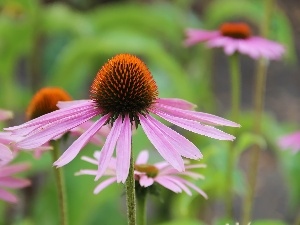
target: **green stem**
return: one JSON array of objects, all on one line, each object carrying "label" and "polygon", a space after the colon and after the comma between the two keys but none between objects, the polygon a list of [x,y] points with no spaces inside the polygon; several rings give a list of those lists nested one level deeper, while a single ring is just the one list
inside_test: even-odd
[{"label": "green stem", "polygon": [[[267,70],[268,62],[264,59],[260,59],[258,63],[257,71],[256,76],[254,96],[254,132],[257,136],[261,134],[261,125],[264,103]],[[248,177],[249,182],[248,185],[248,189],[245,197],[243,209],[243,218],[242,225],[248,224],[251,219],[252,215],[252,209],[253,205],[256,182],[257,173],[260,155],[261,150],[259,145],[254,145],[252,149],[252,155],[250,159],[250,169]],[[265,38],[268,34],[269,21],[271,17],[271,14],[273,6],[273,0],[265,0],[265,6],[266,10],[265,13],[265,17],[261,25],[261,33]]]},{"label": "green stem", "polygon": [[147,192],[147,188],[142,188],[141,186],[141,190],[140,193],[137,193],[137,224],[140,225],[145,225],[147,224],[146,213],[146,204]]},{"label": "green stem", "polygon": [[[58,196],[59,206],[61,221],[61,225],[66,225],[68,224],[67,211],[67,204],[65,186],[64,177],[63,173],[62,168],[57,168],[53,167],[55,176],[55,179],[57,184]],[[58,159],[60,154],[59,151],[59,141],[52,141],[51,144],[53,148],[52,153],[53,162],[54,162]]]},{"label": "green stem", "polygon": [[136,206],[135,191],[135,187],[134,170],[133,155],[131,151],[131,153],[130,164],[128,177],[127,178],[125,186],[126,186],[126,193],[127,207],[128,225],[135,225],[136,223]]},{"label": "green stem", "polygon": [[[231,117],[233,121],[239,123],[240,105],[240,70],[239,57],[238,53],[234,53],[229,59],[231,76]],[[232,218],[233,214],[233,177],[235,166],[235,145],[233,141],[232,143],[231,141],[228,156],[228,158],[226,176],[227,187],[226,194],[226,214],[228,218]],[[232,130],[232,134],[235,135],[236,128]]]}]

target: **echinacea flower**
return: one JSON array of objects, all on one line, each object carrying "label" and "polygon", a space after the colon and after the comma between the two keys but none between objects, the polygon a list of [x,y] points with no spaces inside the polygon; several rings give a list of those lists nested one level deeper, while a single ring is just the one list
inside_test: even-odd
[{"label": "echinacea flower", "polygon": [[220,26],[219,30],[211,31],[204,30],[198,29],[187,29],[186,32],[187,38],[185,41],[185,45],[188,46],[194,45],[201,42],[205,42],[208,48],[212,48],[219,47],[224,48],[224,50],[227,55],[231,55],[236,52],[248,55],[253,58],[257,59],[261,57],[272,60],[277,60],[281,58],[285,51],[284,47],[280,44],[266,39],[258,36],[253,36],[250,28],[247,24],[243,23],[225,23]]},{"label": "echinacea flower", "polygon": [[10,192],[6,190],[9,189],[18,189],[26,187],[30,185],[30,181],[27,179],[20,178],[16,178],[13,176],[17,173],[25,171],[29,169],[29,165],[24,163],[12,164],[11,166],[10,163],[12,161],[6,161],[6,163],[4,164],[0,164],[0,199],[8,202],[15,203],[18,201],[17,197],[13,194]]},{"label": "echinacea flower", "polygon": [[181,156],[193,159],[198,159],[202,157],[200,151],[194,144],[153,117],[150,113],[154,114],[176,125],[193,132],[220,140],[234,140],[234,137],[217,129],[210,125],[219,125],[239,127],[238,124],[214,115],[190,110],[194,105],[181,99],[170,99],[158,98],[157,86],[145,63],[135,56],[128,54],[119,54],[111,59],[100,69],[91,86],[91,99],[70,102],[65,107],[34,119],[18,126],[5,129],[25,138],[16,144],[22,148],[28,149],[37,147],[95,117],[100,115],[99,119],[68,148],[53,165],[60,167],[65,165],[74,159],[79,152],[104,125],[109,123],[112,127],[102,148],[102,153],[98,163],[98,171],[97,180],[106,171],[116,147],[117,173],[117,181],[124,183],[128,175],[130,162],[132,127],[140,125],[152,143],[166,161],[179,171],[184,171],[184,163]]},{"label": "echinacea flower", "polygon": [[[180,172],[176,170],[165,161],[159,162],[152,165],[148,163],[149,154],[147,150],[142,150],[139,154],[135,162],[135,168],[134,172],[135,176],[135,180],[139,183],[141,187],[146,188],[156,183],[176,193],[186,192],[188,195],[192,195],[191,189],[199,193],[205,198],[207,198],[206,193],[195,185],[186,179],[184,178],[191,178],[195,180],[204,178],[203,175],[197,173],[191,170],[193,169],[200,168],[204,168],[207,166],[204,164],[190,164],[190,160],[184,160],[184,165],[186,170],[184,172]],[[117,165],[117,161],[113,156],[110,161],[109,165],[103,175],[107,177],[103,181],[98,184],[94,190],[94,194],[97,194],[105,188],[117,181],[116,169]],[[82,157],[83,160],[93,164],[97,165],[102,152],[96,151],[94,154],[94,158],[92,158],[85,156]],[[97,170],[87,169],[85,170],[81,170],[75,174],[77,175],[97,175]]]},{"label": "echinacea flower", "polygon": [[281,137],[278,142],[279,146],[283,149],[290,149],[295,153],[299,151],[300,149],[300,131],[298,131],[293,133],[292,133]]}]

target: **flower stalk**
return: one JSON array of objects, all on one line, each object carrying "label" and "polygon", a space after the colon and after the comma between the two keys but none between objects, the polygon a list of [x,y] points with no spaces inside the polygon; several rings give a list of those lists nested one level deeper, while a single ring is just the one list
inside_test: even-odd
[{"label": "flower stalk", "polygon": [[128,221],[128,225],[136,225],[136,205],[135,188],[134,169],[133,155],[131,150],[130,162],[129,173],[125,184],[126,190],[127,211]]},{"label": "flower stalk", "polygon": [[[265,97],[265,93],[267,73],[268,61],[262,58],[258,62],[257,72],[255,78],[254,103],[254,132],[257,136],[261,134],[261,126],[263,110]],[[255,189],[256,185],[256,180],[259,162],[260,154],[261,149],[259,145],[255,144],[252,149],[252,155],[250,161],[250,169],[248,177],[249,182],[247,191],[244,202],[243,211],[243,218],[242,223],[243,225],[248,224],[251,219],[252,210],[253,206]],[[273,0],[269,0],[265,2],[265,7],[266,11],[264,21],[263,19],[261,30],[262,36],[267,36],[268,32],[269,21],[270,19],[273,6]]]},{"label": "flower stalk", "polygon": [[[53,169],[57,186],[58,196],[59,206],[61,222],[61,225],[68,225],[67,210],[67,203],[65,187],[64,175],[63,174],[62,168],[57,168],[53,167]],[[59,141],[51,141],[51,144],[53,148],[52,153],[53,162],[54,162],[58,159],[60,154],[59,151]]]},{"label": "flower stalk", "polygon": [[[239,54],[237,52],[230,56],[229,59],[231,78],[231,119],[236,122],[238,123],[239,121],[240,107],[240,71]],[[235,142],[231,142],[230,144],[228,156],[226,176],[227,183],[226,198],[226,213],[228,218],[232,218],[233,195],[233,177],[235,166]],[[236,130],[232,129],[233,135],[236,136],[235,131]]]},{"label": "flower stalk", "polygon": [[137,205],[137,224],[140,225],[145,225],[147,224],[146,209],[147,190],[147,188],[140,187],[140,189],[136,191]]}]

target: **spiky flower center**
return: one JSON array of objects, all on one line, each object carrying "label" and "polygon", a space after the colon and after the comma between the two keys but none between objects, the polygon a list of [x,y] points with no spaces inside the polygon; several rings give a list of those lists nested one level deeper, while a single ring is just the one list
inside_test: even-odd
[{"label": "spiky flower center", "polygon": [[246,39],[250,37],[252,32],[251,33],[251,29],[247,24],[243,23],[225,23],[221,25],[220,30],[223,36],[226,36],[237,39]]},{"label": "spiky flower center", "polygon": [[33,97],[27,109],[26,114],[27,119],[30,120],[41,116],[54,111],[58,109],[57,105],[58,101],[68,101],[72,100],[68,93],[63,90],[64,89],[53,87],[46,87],[48,88],[43,88],[38,91]]},{"label": "spiky flower center", "polygon": [[108,122],[113,123],[120,114],[124,118],[125,115],[129,115],[131,123],[135,122],[136,126],[139,124],[138,114],[147,114],[149,108],[157,98],[158,94],[157,86],[150,72],[145,64],[140,59],[133,55],[127,54],[119,54],[108,61],[98,72],[91,86],[90,92],[91,94],[91,98],[103,112],[103,115],[109,113],[111,116]]},{"label": "spiky flower center", "polygon": [[158,168],[155,167],[155,166],[147,164],[135,164],[134,167],[135,170],[141,172],[146,173],[147,176],[153,178],[157,176],[159,172]]}]

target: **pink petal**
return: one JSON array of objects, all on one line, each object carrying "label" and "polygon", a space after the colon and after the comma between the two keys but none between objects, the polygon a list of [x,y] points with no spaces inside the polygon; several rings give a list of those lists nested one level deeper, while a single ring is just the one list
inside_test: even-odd
[{"label": "pink petal", "polygon": [[69,116],[77,114],[81,115],[82,113],[94,111],[95,112],[99,112],[96,114],[100,114],[100,113],[99,109],[95,108],[95,103],[89,100],[88,100],[83,103],[68,108],[57,110],[39,117],[17,126],[6,128],[3,129],[5,130],[12,131],[16,134],[21,135],[27,135],[29,131],[23,132],[24,127],[25,128],[29,128],[33,126],[37,127],[56,122],[56,121]]},{"label": "pink petal", "polygon": [[0,186],[4,187],[15,188],[22,188],[30,185],[32,183],[29,180],[17,178],[9,177],[3,177],[5,178],[0,178]]},{"label": "pink petal", "polygon": [[166,177],[159,177],[159,176],[155,178],[155,182],[159,183],[159,184],[168,189],[176,193],[181,193],[182,191],[182,190],[178,185],[171,181],[167,179],[164,178]]},{"label": "pink petal", "polygon": [[149,177],[146,175],[141,175],[139,179],[139,184],[143,187],[147,187],[151,186],[154,182],[154,179],[150,177]]},{"label": "pink petal", "polygon": [[[188,110],[184,110],[166,105],[158,103],[156,103],[155,106],[156,107],[168,114],[177,117],[181,117],[187,119],[199,121],[199,122],[211,125],[218,125],[236,127],[240,127],[240,125],[236,123],[217,116],[211,114],[200,112],[192,111]],[[155,110],[153,110],[154,112],[155,114]]]},{"label": "pink petal", "polygon": [[13,159],[13,155],[10,149],[6,146],[0,143],[0,164],[2,164],[2,165],[6,163],[7,162],[11,161]]},{"label": "pink petal", "polygon": [[5,110],[0,109],[0,121],[10,119],[13,117],[13,113],[11,111]]},{"label": "pink petal", "polygon": [[85,169],[87,170],[80,170],[80,171],[75,173],[76,176],[81,175],[91,175],[96,176],[97,174],[97,170],[89,170]]},{"label": "pink petal", "polygon": [[130,161],[130,157],[132,152],[131,147],[131,134],[132,136],[131,129],[131,123],[128,115],[126,115],[123,122],[123,128],[122,126],[121,134],[117,142],[116,153],[116,157],[117,161],[116,166],[117,182],[119,183],[120,182],[125,183],[126,180],[129,172]]},{"label": "pink petal", "polygon": [[25,149],[30,149],[35,148],[40,146],[59,135],[60,135],[66,132],[83,123],[97,115],[97,112],[93,111],[94,112],[87,113],[74,118],[73,116],[66,117],[54,123],[50,124],[45,124],[45,125],[41,127],[32,134],[31,134],[24,139],[17,143],[17,147]]},{"label": "pink petal", "polygon": [[150,116],[147,116],[148,120],[162,132],[164,136],[169,137],[168,140],[169,142],[178,153],[183,156],[189,158],[194,159],[198,159],[203,157],[199,150],[194,144],[184,137],[178,133],[163,124],[157,120]]},{"label": "pink petal", "polygon": [[95,180],[97,180],[102,176],[109,165],[110,162],[113,154],[116,143],[120,135],[121,131],[123,127],[122,118],[122,116],[119,116],[115,121],[110,133],[109,134],[103,147],[101,151],[101,152],[98,164],[98,175],[97,175]]},{"label": "pink petal", "polygon": [[146,150],[144,150],[139,153],[135,162],[135,164],[146,164],[148,160],[149,156],[149,152]]},{"label": "pink petal", "polygon": [[192,183],[182,178],[178,177],[176,178],[180,180],[180,181],[196,191],[206,199],[208,199],[208,197],[206,193],[202,190],[200,189]]},{"label": "pink petal", "polygon": [[216,37],[220,36],[220,32],[218,31],[209,31],[197,29],[187,29],[186,31],[186,35],[187,37],[185,41],[184,42],[185,46],[189,46],[212,39],[216,38]]},{"label": "pink petal", "polygon": [[174,176],[163,176],[164,179],[169,180],[169,181],[174,183],[178,186],[190,196],[192,195],[191,191],[189,190],[187,186]]},{"label": "pink petal", "polygon": [[299,151],[300,149],[300,131],[294,133],[286,135],[280,138],[278,142],[279,146],[283,149],[291,149],[295,152]]},{"label": "pink petal", "polygon": [[194,104],[184,100],[175,98],[160,98],[156,100],[156,104],[159,104],[169,106],[180,109],[187,110],[194,110],[197,106]]},{"label": "pink petal", "polygon": [[160,111],[156,110],[155,109],[155,114],[172,123],[187,130],[209,137],[221,140],[233,140],[236,138],[235,137],[215,128],[207,125],[203,125],[195,121],[190,120],[172,116]]},{"label": "pink petal", "polygon": [[16,164],[7,166],[0,167],[0,178],[3,177],[11,176],[12,175],[16,173],[28,170],[30,167],[30,165],[26,163],[18,163],[20,164]]},{"label": "pink petal", "polygon": [[88,142],[93,135],[105,124],[110,115],[108,114],[102,117],[97,121],[71,145],[55,163],[54,161],[54,165],[58,167],[60,167],[68,163],[74,159],[80,151]]},{"label": "pink petal", "polygon": [[1,199],[7,202],[13,203],[17,203],[18,201],[19,200],[15,197],[17,196],[15,196],[9,192],[5,191],[7,190],[1,189],[0,190],[0,199]]},{"label": "pink petal", "polygon": [[98,165],[98,161],[97,160],[86,156],[82,156],[81,159],[92,164],[97,165]]},{"label": "pink petal", "polygon": [[61,109],[75,106],[75,107],[79,104],[85,104],[87,102],[91,102],[91,100],[74,100],[72,101],[58,101],[58,103],[56,104],[59,109]]},{"label": "pink petal", "polygon": [[141,124],[142,127],[147,136],[151,142],[159,152],[166,161],[167,161],[175,168],[179,171],[184,171],[184,164],[182,159],[179,154],[173,147],[169,142],[169,140],[165,138],[163,133],[147,118],[151,117],[148,114],[146,119],[144,116],[140,115],[139,117]]},{"label": "pink petal", "polygon": [[116,177],[111,177],[113,178],[110,178],[100,183],[94,190],[94,194],[98,194],[100,192],[105,188],[115,182],[116,182],[117,178],[116,180]]}]

